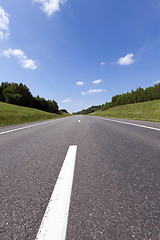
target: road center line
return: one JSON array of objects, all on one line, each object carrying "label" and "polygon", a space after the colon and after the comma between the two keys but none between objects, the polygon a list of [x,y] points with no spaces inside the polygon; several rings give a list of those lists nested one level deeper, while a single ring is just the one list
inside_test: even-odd
[{"label": "road center line", "polygon": [[65,240],[66,231],[67,227],[68,217],[72,187],[74,171],[75,163],[76,158],[77,146],[73,145],[69,147],[69,148],[62,167],[52,194],[48,205],[45,213],[40,227],[37,235],[36,240],[52,240],[50,239],[59,240]]},{"label": "road center line", "polygon": [[125,122],[111,119],[107,119],[99,117],[100,119],[108,121],[115,122],[123,124],[130,125],[138,127],[145,128],[153,130],[160,131],[160,129],[158,128],[151,127],[137,124]]}]

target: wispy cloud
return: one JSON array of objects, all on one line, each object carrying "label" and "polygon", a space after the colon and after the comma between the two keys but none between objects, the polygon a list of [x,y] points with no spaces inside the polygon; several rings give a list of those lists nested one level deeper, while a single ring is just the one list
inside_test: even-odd
[{"label": "wispy cloud", "polygon": [[102,66],[104,66],[106,64],[103,60],[100,64]]},{"label": "wispy cloud", "polygon": [[5,12],[5,11],[0,5],[0,38],[1,40],[6,39],[8,39],[9,35],[9,16],[7,12]]},{"label": "wispy cloud", "polygon": [[104,89],[92,89],[94,90],[90,90],[86,92],[82,92],[81,95],[96,94],[94,93],[106,92],[106,90]]},{"label": "wispy cloud", "polygon": [[83,81],[79,81],[75,83],[79,86],[85,85],[84,84],[84,82]]},{"label": "wispy cloud", "polygon": [[10,58],[12,56],[13,56],[19,60],[19,62],[23,68],[25,68],[35,70],[37,68],[36,61],[32,60],[32,59],[27,57],[22,50],[18,49],[13,49],[9,48],[8,50],[4,50],[2,53],[2,57],[3,56]]},{"label": "wispy cloud", "polygon": [[71,98],[66,98],[68,99],[63,100],[63,103],[67,103],[71,102]]},{"label": "wispy cloud", "polygon": [[50,16],[55,12],[59,11],[60,9],[60,5],[62,5],[68,0],[33,0],[33,2],[41,3],[42,7],[41,5],[41,9],[49,16]]},{"label": "wispy cloud", "polygon": [[97,80],[95,80],[91,83],[95,84],[99,84],[103,81],[99,79]]},{"label": "wispy cloud", "polygon": [[160,82],[160,80],[156,81],[154,81],[154,84],[159,84]]},{"label": "wispy cloud", "polygon": [[128,54],[124,57],[122,57],[116,62],[120,65],[129,65],[134,64],[135,60],[133,59],[134,55],[133,53],[129,53],[131,54]]}]

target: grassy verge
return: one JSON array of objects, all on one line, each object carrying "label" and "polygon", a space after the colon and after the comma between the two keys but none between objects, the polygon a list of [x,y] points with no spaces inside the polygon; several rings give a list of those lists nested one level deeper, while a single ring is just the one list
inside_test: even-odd
[{"label": "grassy verge", "polygon": [[10,125],[25,123],[30,122],[46,120],[69,116],[71,115],[66,113],[56,114],[50,113],[35,109],[24,107],[14,105],[1,102],[0,103],[0,127]]},{"label": "grassy verge", "polygon": [[141,103],[131,104],[115,107],[109,109],[104,111],[98,111],[91,114],[89,115],[96,116],[104,117],[115,118],[130,119],[135,120],[152,121],[156,122],[160,122],[160,100],[155,100],[153,101],[145,102]]}]

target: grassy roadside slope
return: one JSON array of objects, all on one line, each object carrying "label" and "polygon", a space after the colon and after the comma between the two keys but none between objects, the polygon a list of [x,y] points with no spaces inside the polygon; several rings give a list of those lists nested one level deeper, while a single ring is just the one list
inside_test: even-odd
[{"label": "grassy roadside slope", "polygon": [[0,103],[0,127],[10,125],[25,123],[30,122],[46,120],[69,116],[71,115],[66,113],[58,114],[50,113],[35,109],[24,107],[14,105],[1,102]]},{"label": "grassy roadside slope", "polygon": [[92,116],[96,116],[114,118],[118,118],[127,119],[138,120],[149,121],[160,122],[160,100],[156,100],[152,101],[146,102],[141,103],[129,104],[121,106],[111,108],[107,110],[103,111],[100,111],[102,110],[89,114]]}]

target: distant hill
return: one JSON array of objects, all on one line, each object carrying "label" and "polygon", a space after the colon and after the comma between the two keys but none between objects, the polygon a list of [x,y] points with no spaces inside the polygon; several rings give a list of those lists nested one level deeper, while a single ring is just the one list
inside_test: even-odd
[{"label": "distant hill", "polygon": [[152,87],[147,87],[149,88],[144,89],[140,87],[134,91],[129,92],[113,96],[111,102],[107,102],[104,104],[97,106],[93,106],[89,108],[88,108],[73,114],[88,114],[94,116],[109,117],[113,118],[132,119],[139,120],[156,121],[160,122],[160,83],[156,84]]},{"label": "distant hill", "polygon": [[144,102],[155,100],[156,100],[160,99],[160,83],[153,86],[154,87],[149,87],[145,89],[144,89],[140,87],[134,91],[133,90],[130,92],[125,93],[114,96],[112,98],[111,102],[107,102],[101,106],[102,111],[103,110],[106,110],[113,107],[128,104]]},{"label": "distant hill", "polygon": [[136,103],[138,103],[156,100],[160,99],[160,82],[159,84],[155,84],[153,87],[149,87],[145,89],[144,89],[140,87],[134,91],[133,90],[130,92],[120,94],[112,97],[112,98],[111,102],[107,102],[104,104],[97,106],[93,106],[91,107],[78,112],[72,114],[89,114],[94,113],[99,114],[96,112],[100,110],[100,112],[107,110],[114,107],[119,106]]},{"label": "distant hill", "polygon": [[90,114],[90,115],[95,116],[105,117],[112,118],[130,119],[134,120],[151,121],[160,122],[160,99],[158,100],[156,100],[139,103],[129,104],[118,106],[113,107],[108,109],[109,110],[104,110],[100,109],[100,110]]},{"label": "distant hill", "polygon": [[46,120],[64,117],[70,116],[71,114],[66,113],[63,111],[59,111],[59,114],[51,113],[35,109],[26,107],[17,106],[12,104],[8,104],[3,102],[0,102],[0,127],[10,125],[25,123],[30,122]]}]

